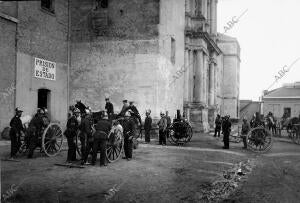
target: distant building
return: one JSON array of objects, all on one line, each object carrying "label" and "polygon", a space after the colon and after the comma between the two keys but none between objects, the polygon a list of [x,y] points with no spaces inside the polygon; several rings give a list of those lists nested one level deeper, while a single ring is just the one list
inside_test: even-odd
[{"label": "distant building", "polygon": [[257,101],[247,100],[240,100],[240,119],[245,118],[249,121],[250,121],[254,114],[257,112],[261,113],[261,102]]},{"label": "distant building", "polygon": [[272,112],[275,117],[282,117],[285,112],[290,117],[298,117],[300,113],[300,82],[296,82],[291,84],[286,84],[279,88],[268,92],[265,92],[264,96],[262,97],[263,105],[263,112],[265,116],[269,113],[267,112]]}]

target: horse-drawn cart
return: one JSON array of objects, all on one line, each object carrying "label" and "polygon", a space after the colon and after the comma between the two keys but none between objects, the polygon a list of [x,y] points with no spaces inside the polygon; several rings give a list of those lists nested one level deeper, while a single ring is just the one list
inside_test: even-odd
[{"label": "horse-drawn cart", "polygon": [[[50,123],[43,128],[41,132],[36,136],[38,136],[37,140],[38,140],[37,146],[40,150],[40,152],[44,153],[48,156],[51,157],[55,156],[60,153],[63,143],[63,133],[62,129],[59,124],[60,123]],[[19,151],[20,154],[27,153],[29,150],[29,136],[31,136],[28,131],[29,130],[25,130],[25,134],[23,133],[21,134],[20,139],[20,143],[21,145]]]},{"label": "horse-drawn cart", "polygon": [[[124,139],[123,134],[120,130],[116,129],[118,130],[111,130],[108,136],[108,140],[106,150],[106,156],[107,160],[111,163],[117,161],[122,156],[124,149]],[[98,111],[100,112],[91,112],[91,114],[93,122],[93,135],[95,132],[95,126],[100,118],[102,117],[102,111]],[[79,156],[82,156],[81,151],[81,147],[82,143],[81,143],[79,135],[81,135],[79,131],[76,136],[76,150]],[[87,108],[84,104],[79,101],[78,101],[75,106],[75,107],[79,109],[81,113],[84,113]],[[121,125],[122,127],[123,125],[124,117],[119,117],[118,119],[116,114],[111,117],[110,123],[114,120],[118,120]]]},{"label": "horse-drawn cart", "polygon": [[[109,135],[108,134],[108,139],[106,151],[106,156],[107,160],[111,163],[117,161],[121,156],[123,152],[124,143],[124,139],[123,134],[122,132],[117,130],[118,131],[111,131]],[[82,143],[81,143],[79,135],[80,135],[80,132],[78,132],[76,136],[76,150],[78,154],[81,158],[82,155],[81,150]],[[95,133],[94,129],[93,131],[93,135]]]},{"label": "horse-drawn cart", "polygon": [[272,134],[268,129],[262,126],[258,126],[251,129],[247,136],[247,145],[250,150],[254,152],[266,152],[270,149],[271,149],[273,143]]}]

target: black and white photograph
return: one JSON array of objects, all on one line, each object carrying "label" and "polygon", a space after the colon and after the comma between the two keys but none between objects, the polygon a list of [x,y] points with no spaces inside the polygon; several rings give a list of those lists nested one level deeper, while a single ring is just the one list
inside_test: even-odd
[{"label": "black and white photograph", "polygon": [[38,0],[0,0],[0,202],[11,203],[190,203],[300,203],[300,0]]}]

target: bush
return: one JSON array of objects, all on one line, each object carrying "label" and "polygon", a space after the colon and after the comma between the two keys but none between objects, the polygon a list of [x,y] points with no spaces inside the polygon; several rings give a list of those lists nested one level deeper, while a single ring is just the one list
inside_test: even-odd
[{"label": "bush", "polygon": [[1,133],[1,135],[2,139],[9,140],[10,140],[9,131],[10,133],[10,127],[5,127]]}]

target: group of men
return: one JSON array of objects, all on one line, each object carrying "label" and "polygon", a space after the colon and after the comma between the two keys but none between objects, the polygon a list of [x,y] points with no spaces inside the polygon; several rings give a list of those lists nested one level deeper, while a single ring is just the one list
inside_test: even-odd
[{"label": "group of men", "polygon": [[223,145],[223,149],[229,149],[229,138],[231,130],[231,125],[230,116],[228,115],[224,116],[226,117],[220,118],[222,117],[218,114],[215,120],[215,132],[214,136],[215,138],[218,134],[218,137],[220,137],[221,130],[222,130],[224,146]]},{"label": "group of men", "polygon": [[[230,116],[228,115],[222,118],[220,118],[222,117],[218,114],[215,120],[215,132],[214,137],[216,137],[218,135],[219,138],[220,136],[221,129],[223,134],[224,149],[229,149],[229,138],[231,130],[231,127]],[[242,121],[241,136],[241,137],[243,141],[243,148],[246,149],[247,149],[247,136],[251,129],[252,128],[264,125],[264,123],[261,119],[259,112],[256,112],[250,122],[248,122],[247,118],[244,117]]]},{"label": "group of men", "polygon": [[37,147],[41,145],[41,135],[43,131],[44,128],[48,125],[50,121],[47,113],[47,109],[45,108],[39,108],[34,116],[29,123],[28,127],[27,132],[25,132],[25,130],[21,120],[22,113],[23,111],[16,107],[15,112],[15,116],[11,119],[10,124],[11,130],[10,128],[11,150],[11,158],[14,159],[21,146],[21,132],[26,133],[26,140],[24,141],[27,143],[28,147],[28,153],[27,157],[32,159],[34,151]]},{"label": "group of men", "polygon": [[76,156],[76,149],[75,138],[78,132],[80,137],[81,147],[80,151],[81,153],[81,164],[87,164],[88,156],[91,152],[92,156],[91,164],[95,165],[97,157],[97,154],[100,148],[100,166],[107,166],[106,151],[107,143],[111,134],[118,133],[117,131],[122,132],[124,137],[124,159],[131,160],[132,158],[133,143],[133,139],[135,136],[137,123],[136,120],[139,120],[140,117],[137,109],[131,101],[129,106],[126,99],[122,102],[124,103],[122,110],[118,115],[119,119],[116,119],[114,113],[113,104],[109,100],[109,98],[106,98],[106,103],[105,107],[106,111],[103,111],[99,120],[95,124],[90,110],[86,108],[85,112],[80,112],[80,110],[76,108],[73,111],[73,115],[68,119],[66,131],[64,133],[67,138],[68,145],[68,149],[67,162],[77,161]]}]

